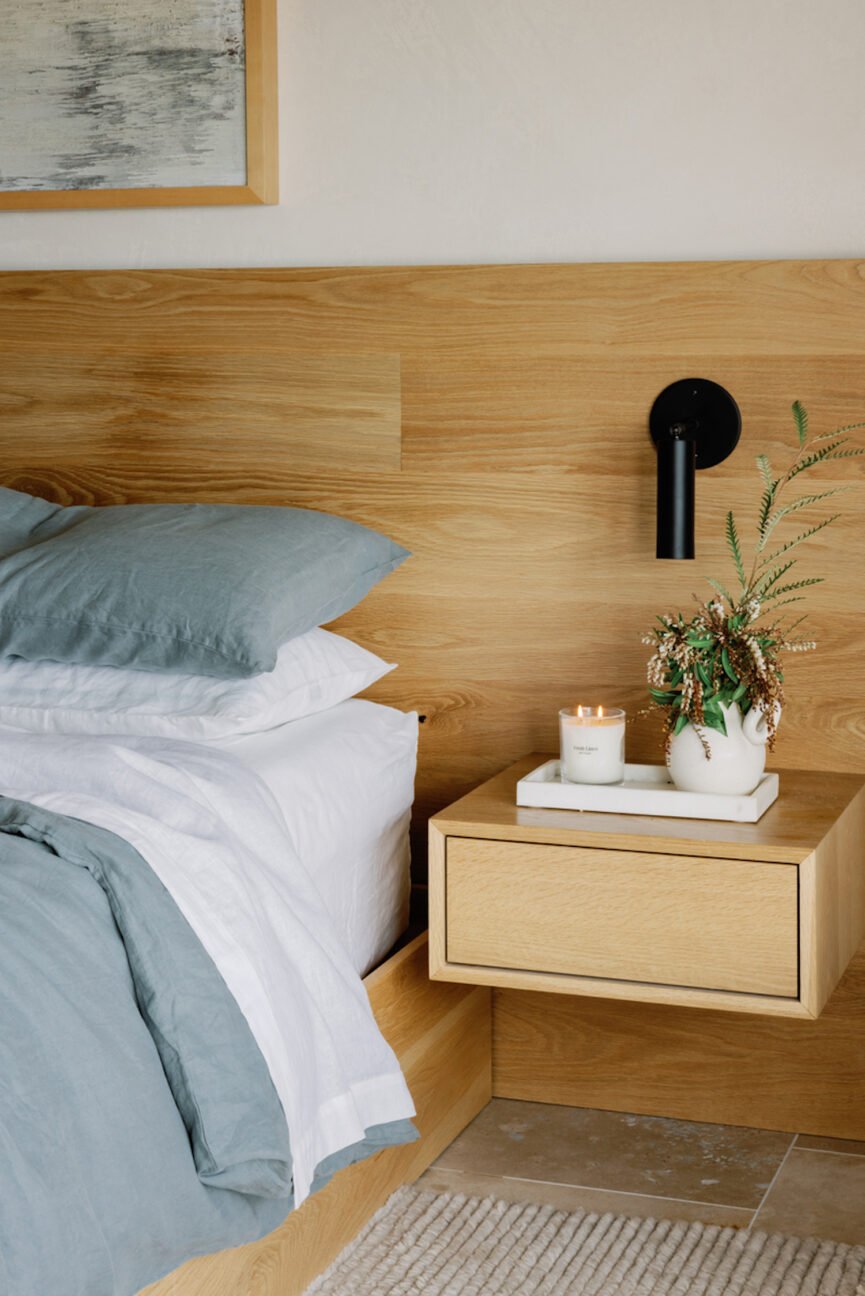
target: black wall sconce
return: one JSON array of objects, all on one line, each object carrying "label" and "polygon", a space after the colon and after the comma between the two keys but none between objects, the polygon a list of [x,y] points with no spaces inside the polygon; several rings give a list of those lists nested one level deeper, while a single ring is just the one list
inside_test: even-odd
[{"label": "black wall sconce", "polygon": [[667,559],[694,559],[695,471],[716,465],[728,457],[738,442],[741,430],[741,414],[733,397],[717,383],[703,378],[687,378],[669,385],[657,397],[652,407],[649,420],[650,433],[657,449],[657,514],[656,557]]}]

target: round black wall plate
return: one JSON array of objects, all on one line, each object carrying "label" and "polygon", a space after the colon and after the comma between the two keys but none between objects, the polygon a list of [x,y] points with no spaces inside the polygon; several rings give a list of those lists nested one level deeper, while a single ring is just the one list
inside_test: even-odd
[{"label": "round black wall plate", "polygon": [[703,469],[711,467],[726,459],[738,443],[741,431],[741,414],[733,397],[719,384],[703,378],[688,378],[672,383],[657,396],[650,413],[649,430],[655,445],[670,435],[670,428],[678,424],[691,425],[696,450],[696,468]]}]

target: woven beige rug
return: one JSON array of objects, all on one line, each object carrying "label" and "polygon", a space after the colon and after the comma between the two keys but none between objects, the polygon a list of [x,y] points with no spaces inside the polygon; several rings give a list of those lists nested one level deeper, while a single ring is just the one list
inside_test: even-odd
[{"label": "woven beige rug", "polygon": [[545,1206],[416,1191],[408,1187],[396,1193],[308,1291],[307,1296],[766,1296],[865,1296],[865,1247],[711,1226],[580,1212],[567,1213]]}]

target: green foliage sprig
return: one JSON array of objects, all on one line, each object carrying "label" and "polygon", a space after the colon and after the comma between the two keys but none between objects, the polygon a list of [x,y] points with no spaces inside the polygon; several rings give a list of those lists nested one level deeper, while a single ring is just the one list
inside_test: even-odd
[{"label": "green foliage sprig", "polygon": [[797,443],[795,456],[786,470],[776,474],[766,454],[756,456],[762,487],[752,559],[747,565],[733,511],[727,513],[725,527],[726,540],[738,584],[735,595],[715,579],[708,580],[717,596],[701,604],[697,612],[687,619],[680,613],[658,617],[659,626],[643,638],[655,650],[647,666],[651,701],[664,711],[668,739],[692,722],[709,752],[701,726],[726,734],[723,708],[736,703],[744,714],[756,706],[765,714],[771,747],[783,699],[782,653],[812,651],[815,642],[790,637],[804,616],[789,624],[776,615],[782,608],[805,599],[803,591],[825,580],[821,577],[786,579],[799,559],[788,554],[840,518],[837,512],[809,525],[792,538],[782,540],[774,533],[793,516],[815,507],[849,488],[843,486],[807,493],[788,501],[790,483],[820,464],[863,455],[865,448],[851,444],[850,433],[865,426],[863,421],[811,438],[807,411],[797,400],[792,407]]}]

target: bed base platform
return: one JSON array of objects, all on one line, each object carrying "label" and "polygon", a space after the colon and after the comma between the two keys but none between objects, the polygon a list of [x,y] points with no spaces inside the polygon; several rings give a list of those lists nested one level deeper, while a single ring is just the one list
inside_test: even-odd
[{"label": "bed base platform", "polygon": [[429,982],[427,936],[423,933],[367,976],[365,984],[379,1027],[399,1057],[416,1106],[420,1141],[387,1150],[338,1174],[329,1185],[289,1216],[282,1226],[258,1242],[190,1261],[144,1291],[147,1296],[299,1296],[327,1266],[397,1188],[414,1181],[491,1098],[491,994],[486,988]]}]

